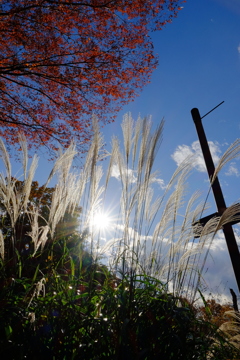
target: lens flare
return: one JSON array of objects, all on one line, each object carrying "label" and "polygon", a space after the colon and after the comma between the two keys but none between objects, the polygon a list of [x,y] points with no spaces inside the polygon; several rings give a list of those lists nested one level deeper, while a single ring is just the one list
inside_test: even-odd
[{"label": "lens flare", "polygon": [[108,214],[106,213],[95,213],[92,220],[92,226],[97,229],[101,230],[105,230],[109,227],[110,223],[110,218]]}]

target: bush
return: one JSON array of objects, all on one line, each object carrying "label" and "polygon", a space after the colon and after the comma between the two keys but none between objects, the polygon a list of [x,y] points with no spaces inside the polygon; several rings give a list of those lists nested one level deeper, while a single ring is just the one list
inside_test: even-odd
[{"label": "bush", "polygon": [[[79,279],[62,280],[60,276],[56,274],[46,282],[38,283],[38,293],[33,294],[33,289],[27,280],[15,281],[4,285],[1,292],[1,310],[0,314],[1,334],[0,344],[2,354],[6,354],[5,359],[19,360],[24,359],[102,359],[142,359],[146,360],[163,359],[207,359],[211,358],[218,359],[234,358],[236,351],[224,338],[211,323],[198,319],[192,309],[186,304],[165,291],[164,286],[158,281],[152,278],[141,276],[134,279],[124,279],[116,286],[110,277],[106,278],[103,284],[97,283],[92,285],[99,285],[82,292],[83,284]],[[44,286],[48,287],[48,291],[44,293]]]}]

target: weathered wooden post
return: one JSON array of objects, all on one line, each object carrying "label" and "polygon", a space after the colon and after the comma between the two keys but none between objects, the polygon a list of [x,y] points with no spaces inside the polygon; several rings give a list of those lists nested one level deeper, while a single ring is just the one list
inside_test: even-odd
[{"label": "weathered wooden post", "polygon": [[[227,208],[225,202],[222,191],[219,181],[217,176],[212,184],[213,174],[214,176],[215,168],[212,158],[202,123],[202,119],[200,116],[199,110],[196,107],[191,110],[192,117],[195,124],[201,147],[206,166],[211,184],[212,189],[218,211],[216,214],[211,215],[199,220],[198,222],[203,225],[209,220],[216,215],[221,216]],[[240,255],[238,247],[232,227],[232,223],[226,223],[222,228],[226,241],[228,250],[232,264],[239,291],[240,291]]]}]

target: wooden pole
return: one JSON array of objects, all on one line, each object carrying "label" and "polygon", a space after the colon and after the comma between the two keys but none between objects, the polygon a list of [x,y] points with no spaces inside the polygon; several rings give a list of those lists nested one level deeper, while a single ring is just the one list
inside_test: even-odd
[{"label": "wooden pole", "polygon": [[[191,110],[192,117],[195,124],[201,147],[206,166],[208,173],[210,181],[211,182],[215,171],[215,167],[212,158],[202,123],[199,111],[196,107]],[[239,291],[240,291],[240,255],[238,247],[233,230],[231,224],[225,224],[222,229],[226,240],[228,250],[232,264],[233,268]],[[227,208],[225,202],[219,181],[217,176],[214,181],[211,185],[219,215],[221,216],[226,209]]]}]

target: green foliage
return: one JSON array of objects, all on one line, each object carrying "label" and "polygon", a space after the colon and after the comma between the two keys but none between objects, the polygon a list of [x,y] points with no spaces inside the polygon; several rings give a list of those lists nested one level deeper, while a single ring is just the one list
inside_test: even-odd
[{"label": "green foliage", "polygon": [[179,301],[166,291],[162,284],[154,279],[143,276],[133,279],[118,279],[118,284],[109,272],[103,284],[95,280],[92,288],[81,279],[70,275],[68,281],[54,271],[51,276],[43,281],[37,295],[36,286],[30,283],[29,279],[15,280],[4,284],[1,291],[0,331],[1,335],[0,343],[2,353],[8,354],[7,359],[81,359],[150,359],[206,359],[211,355],[213,359],[235,358],[236,352],[226,341],[212,324],[198,319],[190,307],[179,306]]}]

